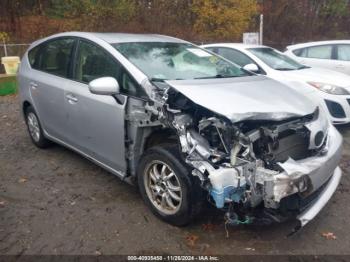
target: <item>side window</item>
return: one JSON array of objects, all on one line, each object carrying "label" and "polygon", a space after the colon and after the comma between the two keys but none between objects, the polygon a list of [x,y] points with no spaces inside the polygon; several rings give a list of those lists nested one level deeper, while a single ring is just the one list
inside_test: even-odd
[{"label": "side window", "polygon": [[307,53],[307,49],[305,48],[300,48],[302,49],[297,49],[292,51],[296,56],[301,57],[306,57]]},{"label": "side window", "polygon": [[30,64],[32,68],[36,69],[40,69],[40,50],[41,46],[36,46],[35,48],[31,49],[28,53],[28,59]]},{"label": "side window", "polygon": [[102,77],[107,77],[107,76],[115,78],[118,82],[122,93],[131,95],[136,96],[147,97],[139,86],[132,78],[124,68],[109,54],[100,47],[88,42],[80,41],[76,58],[77,59],[75,67],[74,79],[81,82],[86,83],[86,84],[95,79]]},{"label": "side window", "polygon": [[347,45],[338,45],[337,48],[337,59],[339,60],[346,61],[350,61],[350,44],[345,44]]},{"label": "side window", "polygon": [[93,80],[98,78],[103,77],[109,76],[118,79],[120,72],[120,68],[119,64],[114,61],[103,49],[87,42],[80,41],[76,58],[77,59],[76,63],[75,72],[74,78],[81,82],[88,83]]},{"label": "side window", "polygon": [[237,50],[226,48],[220,48],[219,46],[218,50],[218,54],[231,61],[237,64],[242,67],[243,67],[248,64],[256,64],[253,60],[246,55]]},{"label": "side window", "polygon": [[[56,75],[69,78],[70,64],[74,44],[75,40],[70,38],[68,39],[61,39],[53,40],[44,45],[40,50],[40,55],[38,58],[40,61],[41,59],[39,68],[43,71]],[[35,60],[34,63],[35,66]]]},{"label": "side window", "polygon": [[316,46],[307,48],[307,53],[306,57],[310,58],[325,59],[332,59],[332,49],[333,49],[332,45],[323,45],[321,46]]},{"label": "side window", "polygon": [[217,48],[215,47],[207,47],[204,49],[206,49],[212,52],[217,53],[218,53]]}]

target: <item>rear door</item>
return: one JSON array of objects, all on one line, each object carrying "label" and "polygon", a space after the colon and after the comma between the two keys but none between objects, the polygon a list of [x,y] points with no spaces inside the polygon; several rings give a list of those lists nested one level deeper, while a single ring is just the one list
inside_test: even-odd
[{"label": "rear door", "polygon": [[65,91],[65,104],[67,112],[67,116],[66,129],[69,136],[69,143],[77,149],[90,157],[112,171],[116,171],[121,176],[126,170],[125,145],[125,108],[127,100],[127,96],[121,95],[116,99],[112,96],[92,94],[89,90],[88,83],[95,79],[106,76],[114,77],[118,81],[121,88],[123,84],[120,79],[122,72],[122,66],[116,61],[112,55],[96,44],[85,40],[79,40],[75,58],[75,67],[73,80]]},{"label": "rear door", "polygon": [[61,140],[65,140],[65,123],[64,94],[65,87],[71,82],[68,79],[70,75],[72,63],[71,64],[74,46],[77,41],[73,38],[57,38],[44,43],[29,52],[29,61],[33,69],[34,69],[29,78],[28,84],[30,89],[30,93],[33,100],[35,110],[36,110],[43,127],[46,132],[50,135]]}]

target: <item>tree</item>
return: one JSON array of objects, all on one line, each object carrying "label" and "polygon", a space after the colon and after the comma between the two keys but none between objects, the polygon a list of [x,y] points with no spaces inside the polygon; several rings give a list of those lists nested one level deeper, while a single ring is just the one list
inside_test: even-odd
[{"label": "tree", "polygon": [[282,48],[289,44],[298,42],[313,41],[328,39],[349,38],[350,6],[350,0],[295,0],[291,1],[287,0],[264,0],[261,4],[261,10],[264,14],[265,28],[265,35],[264,40],[266,44],[276,46],[274,47]]},{"label": "tree", "polygon": [[192,9],[195,14],[196,18],[194,26],[195,31],[201,36],[205,38],[235,40],[241,39],[242,34],[249,26],[252,19],[257,13],[257,4],[256,0],[243,0],[245,1],[237,0],[193,0]]}]

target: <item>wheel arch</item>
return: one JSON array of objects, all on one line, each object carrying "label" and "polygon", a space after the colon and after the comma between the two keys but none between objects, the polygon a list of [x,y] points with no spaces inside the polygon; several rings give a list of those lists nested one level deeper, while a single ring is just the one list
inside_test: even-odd
[{"label": "wheel arch", "polygon": [[32,106],[32,104],[26,100],[22,103],[22,112],[25,117],[25,114],[28,107]]},{"label": "wheel arch", "polygon": [[177,144],[178,142],[178,137],[175,131],[169,128],[165,128],[167,129],[158,129],[151,132],[145,139],[143,151],[143,153],[148,149],[154,146],[157,146],[163,144]]}]

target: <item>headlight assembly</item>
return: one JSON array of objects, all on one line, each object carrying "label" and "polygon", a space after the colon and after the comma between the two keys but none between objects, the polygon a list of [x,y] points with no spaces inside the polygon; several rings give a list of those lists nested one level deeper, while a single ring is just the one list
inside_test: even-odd
[{"label": "headlight assembly", "polygon": [[308,84],[320,90],[321,91],[331,94],[336,95],[350,95],[350,94],[345,88],[330,84],[317,82],[308,82]]}]

